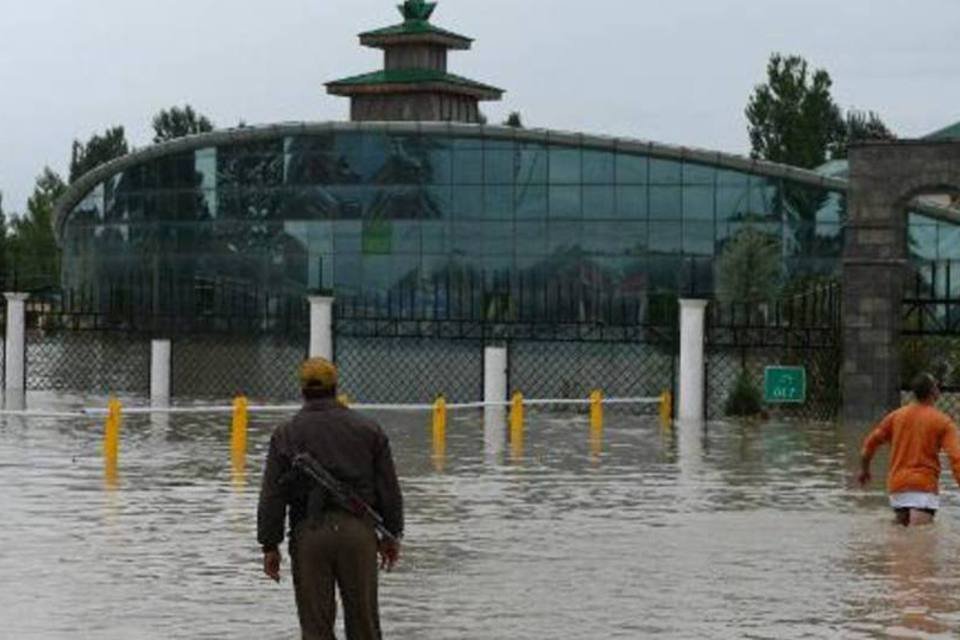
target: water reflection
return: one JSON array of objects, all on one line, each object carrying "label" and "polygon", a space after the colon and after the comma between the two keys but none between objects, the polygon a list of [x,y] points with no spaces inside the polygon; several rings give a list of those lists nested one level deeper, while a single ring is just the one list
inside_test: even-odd
[{"label": "water reflection", "polygon": [[[947,494],[936,525],[923,531],[893,528],[880,483],[865,492],[850,487],[859,435],[823,425],[717,423],[662,429],[656,419],[609,412],[602,430],[591,429],[587,416],[531,412],[524,431],[508,428],[505,412],[452,413],[445,437],[443,474],[437,472],[429,415],[376,413],[390,436],[407,499],[407,553],[399,570],[383,577],[384,634],[396,639],[513,638],[664,638],[955,637],[960,631],[960,533],[956,498]],[[10,638],[280,638],[296,637],[296,619],[288,581],[278,588],[260,579],[254,520],[258,478],[272,428],[282,417],[250,420],[248,455],[232,457],[229,416],[127,416],[114,486],[102,458],[103,420],[0,419],[0,482],[4,521],[0,534],[0,626]]]}]

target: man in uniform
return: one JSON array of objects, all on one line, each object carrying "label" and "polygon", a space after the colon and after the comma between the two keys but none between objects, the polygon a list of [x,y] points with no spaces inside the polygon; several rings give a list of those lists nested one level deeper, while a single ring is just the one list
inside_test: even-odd
[{"label": "man in uniform", "polygon": [[865,439],[861,454],[861,469],[858,480],[862,487],[871,481],[870,465],[875,452],[881,444],[892,443],[887,487],[897,523],[906,526],[931,524],[939,507],[939,481],[941,470],[939,454],[942,449],[948,456],[955,480],[960,484],[960,439],[955,425],[949,417],[934,407],[941,393],[936,379],[930,373],[920,373],[911,384],[916,401],[887,415]]},{"label": "man in uniform", "polygon": [[337,399],[337,368],[323,358],[311,358],[301,365],[300,378],[305,405],[293,419],[277,428],[271,438],[262,484],[258,512],[258,539],[263,551],[263,572],[277,583],[280,578],[281,555],[278,546],[283,541],[285,517],[289,506],[290,524],[289,550],[298,612],[303,640],[333,640],[336,611],[334,588],[339,588],[344,611],[346,633],[349,640],[376,640],[381,639],[378,600],[378,551],[381,569],[391,570],[399,559],[400,545],[395,542],[379,542],[372,523],[336,507],[315,485],[291,471],[293,457],[306,452],[381,515],[385,528],[400,540],[403,532],[403,512],[402,497],[387,436],[376,423],[344,407]]}]

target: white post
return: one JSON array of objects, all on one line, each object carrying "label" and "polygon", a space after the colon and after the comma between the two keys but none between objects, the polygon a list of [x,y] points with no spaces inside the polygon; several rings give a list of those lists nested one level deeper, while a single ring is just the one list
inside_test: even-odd
[{"label": "white post", "polygon": [[7,301],[6,333],[5,344],[5,390],[9,392],[23,392],[25,388],[25,303],[30,294],[24,293],[7,292],[3,294]]},{"label": "white post", "polygon": [[704,349],[706,300],[680,299],[680,355],[678,409],[677,414],[678,420],[701,422],[705,420],[704,394],[705,388],[705,362]]},{"label": "white post", "polygon": [[309,296],[310,310],[310,338],[309,357],[321,357],[332,361],[334,357],[333,348],[333,308],[334,298],[325,296]]},{"label": "white post", "polygon": [[152,406],[165,406],[169,404],[171,383],[171,340],[153,340],[151,354],[150,398]]},{"label": "white post", "polygon": [[508,391],[507,385],[508,369],[508,350],[506,346],[487,346],[484,351],[484,403],[506,403]]}]

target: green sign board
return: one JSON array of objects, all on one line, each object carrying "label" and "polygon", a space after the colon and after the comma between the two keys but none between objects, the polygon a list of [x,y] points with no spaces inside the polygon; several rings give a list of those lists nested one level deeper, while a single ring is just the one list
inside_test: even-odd
[{"label": "green sign board", "polygon": [[764,401],[768,403],[805,403],[807,390],[805,369],[801,367],[785,366],[767,366],[764,372]]}]

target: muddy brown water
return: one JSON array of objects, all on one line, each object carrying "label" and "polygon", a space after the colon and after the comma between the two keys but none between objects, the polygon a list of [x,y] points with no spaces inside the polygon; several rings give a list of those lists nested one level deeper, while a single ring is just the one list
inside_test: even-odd
[{"label": "muddy brown water", "polygon": [[[861,431],[825,425],[771,422],[763,425],[727,423],[665,431],[651,418],[609,414],[602,438],[592,437],[585,416],[531,412],[521,449],[510,445],[499,415],[485,423],[481,412],[452,415],[445,458],[435,457],[425,414],[376,413],[390,434],[407,501],[407,542],[400,569],[383,577],[381,595],[386,639],[700,638],[951,638],[960,635],[960,506],[952,478],[945,477],[944,505],[936,525],[921,531],[892,527],[879,481],[865,492],[851,485]],[[255,534],[255,511],[260,469],[273,420],[253,418],[246,470],[234,469],[229,457],[229,415],[126,418],[118,477],[106,479],[100,453],[102,426],[99,420],[0,417],[0,638],[30,639],[87,638],[277,639],[298,637],[288,567],[279,587],[261,577]]]}]

